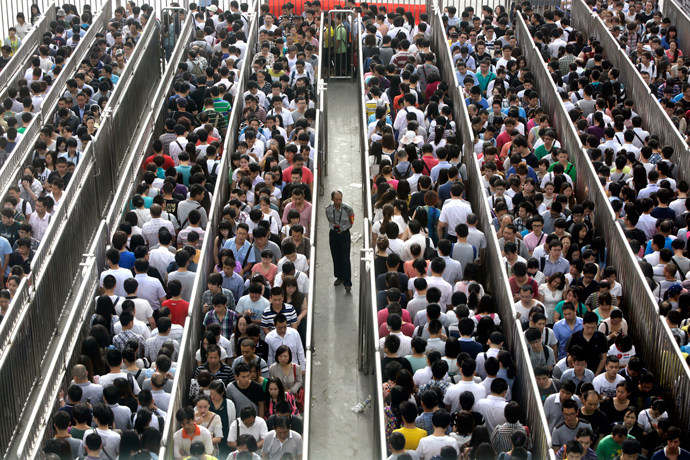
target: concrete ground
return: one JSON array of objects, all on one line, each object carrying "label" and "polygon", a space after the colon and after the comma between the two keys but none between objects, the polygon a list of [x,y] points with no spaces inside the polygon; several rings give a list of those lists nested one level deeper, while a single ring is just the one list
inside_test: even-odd
[{"label": "concrete ground", "polygon": [[314,353],[312,404],[311,440],[310,457],[321,459],[344,458],[373,458],[373,424],[370,406],[361,414],[356,414],[350,409],[371,394],[371,376],[363,375],[358,371],[358,329],[359,255],[362,248],[362,175],[360,159],[358,108],[356,98],[359,94],[357,83],[332,79],[328,85],[326,105],[328,114],[328,165],[329,175],[325,177],[325,192],[319,203],[320,213],[330,202],[330,190],[339,189],[344,193],[343,201],[353,207],[356,215],[352,235],[351,261],[353,276],[352,293],[346,294],[343,286],[334,287],[333,267],[328,242],[328,226],[325,217],[319,220],[315,292],[317,302],[314,313]]}]

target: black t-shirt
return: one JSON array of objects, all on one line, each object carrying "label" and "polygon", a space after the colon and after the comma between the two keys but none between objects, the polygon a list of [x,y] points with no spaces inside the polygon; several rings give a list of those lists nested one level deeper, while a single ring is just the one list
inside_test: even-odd
[{"label": "black t-shirt", "polygon": [[[571,336],[569,340],[567,350],[570,351],[574,345],[579,345],[584,349],[587,360],[587,367],[593,372],[595,373],[601,361],[601,355],[607,353],[608,347],[606,337],[603,333],[596,331],[589,341],[584,338],[583,331],[579,331]],[[608,422],[612,423],[619,420],[611,420]]]},{"label": "black t-shirt", "polygon": [[582,411],[581,407],[578,414],[579,419],[588,422],[592,426],[592,430],[599,439],[603,438],[610,430],[610,425],[608,421],[605,413],[598,409],[594,413],[590,415],[585,415]]},{"label": "black t-shirt", "polygon": [[641,230],[636,228],[631,230],[626,230],[624,231],[626,238],[630,239],[631,240],[636,240],[641,244],[645,242],[646,242],[646,234]]},{"label": "black t-shirt", "polygon": [[165,202],[165,206],[164,211],[176,217],[177,217],[178,203],[179,205],[180,200],[178,199],[173,198],[171,199],[166,199]]},{"label": "black t-shirt", "polygon": [[261,385],[253,381],[251,381],[249,386],[245,389],[241,389],[238,385],[237,382],[233,382],[233,384],[236,388],[239,391],[252,402],[257,405],[261,402],[266,400],[266,394],[263,390]]},{"label": "black t-shirt", "polygon": [[666,440],[660,437],[657,431],[653,430],[644,437],[642,443],[641,447],[648,452],[648,456],[650,459],[657,450],[663,449],[666,445]]},{"label": "black t-shirt", "polygon": [[620,411],[615,408],[613,399],[609,399],[600,404],[600,409],[606,416],[608,423],[613,424],[613,423],[622,422],[624,419],[625,412],[627,408]]},{"label": "black t-shirt", "polygon": [[690,101],[685,100],[685,98],[682,98],[678,101],[683,105],[684,111],[688,112],[686,111],[690,110]]},{"label": "black t-shirt", "polygon": [[57,171],[53,171],[48,177],[48,183],[52,183],[55,179],[60,178],[63,180],[64,186],[66,188],[70,181],[73,173],[67,172],[64,177],[60,177],[59,173]]},{"label": "black t-shirt", "polygon": [[403,368],[404,369],[408,370],[411,374],[413,372],[412,369],[410,362],[406,359],[401,357],[393,358],[387,357],[383,357],[381,361],[381,366],[385,373],[385,369],[388,363],[393,362],[397,362],[401,364]]}]

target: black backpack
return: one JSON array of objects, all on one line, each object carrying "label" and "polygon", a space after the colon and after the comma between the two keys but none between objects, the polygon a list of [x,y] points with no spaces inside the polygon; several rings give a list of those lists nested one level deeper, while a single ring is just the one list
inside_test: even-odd
[{"label": "black backpack", "polygon": [[426,237],[425,240],[426,246],[423,255],[424,260],[432,260],[438,256],[437,250],[431,247],[431,242],[429,237]]},{"label": "black backpack", "polygon": [[406,170],[404,172],[400,172],[400,171],[396,166],[393,171],[395,176],[397,180],[401,180],[406,179],[412,176],[412,169],[411,162],[408,162],[408,166]]}]

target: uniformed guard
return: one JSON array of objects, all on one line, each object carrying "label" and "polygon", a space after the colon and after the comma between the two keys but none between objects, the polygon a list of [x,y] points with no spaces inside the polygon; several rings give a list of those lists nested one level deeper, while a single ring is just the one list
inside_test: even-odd
[{"label": "uniformed guard", "polygon": [[330,230],[329,235],[329,242],[334,266],[335,286],[344,285],[346,291],[350,292],[352,287],[351,274],[350,254],[351,242],[350,229],[354,222],[354,211],[352,207],[342,202],[343,194],[341,190],[336,190],[331,193],[332,202],[325,210],[329,225]]}]

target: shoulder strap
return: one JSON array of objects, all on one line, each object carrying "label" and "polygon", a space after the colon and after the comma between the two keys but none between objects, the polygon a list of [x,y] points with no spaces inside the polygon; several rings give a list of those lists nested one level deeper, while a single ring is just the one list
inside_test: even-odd
[{"label": "shoulder strap", "polygon": [[[679,275],[680,273],[681,281],[685,281],[686,277],[682,270],[678,270]],[[675,257],[672,257],[671,261],[678,267],[680,267],[680,266],[675,259]]]},{"label": "shoulder strap", "polygon": [[417,337],[422,337],[424,327],[422,326],[424,325],[421,325],[417,327]]},{"label": "shoulder strap", "polygon": [[544,271],[546,260],[546,256],[542,256],[541,258],[540,256],[540,271]]}]

